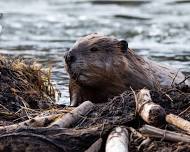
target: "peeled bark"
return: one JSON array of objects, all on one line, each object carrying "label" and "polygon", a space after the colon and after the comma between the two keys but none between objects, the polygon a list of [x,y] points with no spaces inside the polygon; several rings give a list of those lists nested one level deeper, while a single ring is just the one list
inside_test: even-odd
[{"label": "peeled bark", "polygon": [[149,124],[156,126],[162,125],[165,121],[166,112],[165,111],[160,105],[154,103],[151,98],[150,93],[150,91],[146,89],[141,89],[137,95],[137,99],[136,103],[137,107],[137,111],[144,121],[145,121]]},{"label": "peeled bark", "polygon": [[186,120],[185,120],[182,118],[176,115],[172,114],[168,114],[166,117],[166,121],[170,124],[171,124],[185,131],[189,134],[190,134],[190,122]]},{"label": "peeled bark", "polygon": [[117,127],[109,134],[106,144],[106,150],[104,151],[109,152],[128,152],[128,147],[129,141],[128,132],[126,128],[124,127],[119,127],[121,126]]},{"label": "peeled bark", "polygon": [[61,117],[56,120],[56,121],[49,125],[49,127],[62,128],[68,128],[76,123],[82,118],[86,115],[94,108],[94,104],[93,103],[89,101],[86,101],[84,102],[69,113],[68,113]]}]

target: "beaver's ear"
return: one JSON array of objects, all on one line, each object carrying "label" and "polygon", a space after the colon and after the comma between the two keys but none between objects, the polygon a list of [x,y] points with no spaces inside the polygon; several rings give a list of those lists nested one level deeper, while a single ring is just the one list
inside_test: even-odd
[{"label": "beaver's ear", "polygon": [[127,52],[128,48],[128,42],[125,40],[120,40],[119,43],[120,47],[122,51],[123,52]]}]

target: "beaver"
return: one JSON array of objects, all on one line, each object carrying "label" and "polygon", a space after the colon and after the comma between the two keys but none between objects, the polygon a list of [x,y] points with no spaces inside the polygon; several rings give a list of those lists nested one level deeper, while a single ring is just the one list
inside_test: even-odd
[{"label": "beaver", "polygon": [[184,80],[184,75],[180,72],[169,67],[164,66],[135,54],[133,50],[129,48],[127,41],[123,40],[118,40],[117,38],[106,36],[102,34],[94,33],[81,38],[77,41],[74,45],[65,55],[65,66],[66,70],[69,74],[70,78],[69,83],[69,87],[71,106],[76,106],[84,101],[89,100],[95,103],[99,103],[107,101],[108,98],[111,98],[131,88],[135,89],[140,89],[144,88],[151,89],[158,89],[161,87],[166,87],[170,86],[175,83],[178,83]]}]

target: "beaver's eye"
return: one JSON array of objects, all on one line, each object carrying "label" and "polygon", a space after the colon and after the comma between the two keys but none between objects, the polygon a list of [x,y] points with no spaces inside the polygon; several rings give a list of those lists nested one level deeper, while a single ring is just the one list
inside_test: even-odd
[{"label": "beaver's eye", "polygon": [[95,47],[93,47],[89,50],[93,52],[95,52],[99,50]]}]

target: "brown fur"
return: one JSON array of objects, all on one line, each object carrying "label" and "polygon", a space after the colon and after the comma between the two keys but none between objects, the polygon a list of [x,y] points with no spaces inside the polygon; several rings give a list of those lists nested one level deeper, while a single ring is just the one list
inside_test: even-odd
[{"label": "brown fur", "polygon": [[70,91],[71,105],[75,106],[86,100],[89,100],[96,103],[103,102],[107,101],[107,99],[119,94],[131,87],[134,89],[140,89],[145,87],[149,89],[157,89],[161,86],[171,86],[173,79],[175,83],[176,82],[181,82],[184,78],[183,74],[179,72],[175,78],[177,72],[166,67],[158,64],[149,60],[144,59],[138,55],[134,54],[134,51],[130,49],[123,51],[120,41],[115,38],[109,37],[102,35],[96,34],[92,34],[78,40],[71,49],[68,53],[76,57],[76,61],[70,64],[66,64],[66,69],[70,76],[70,82],[69,89]]}]

